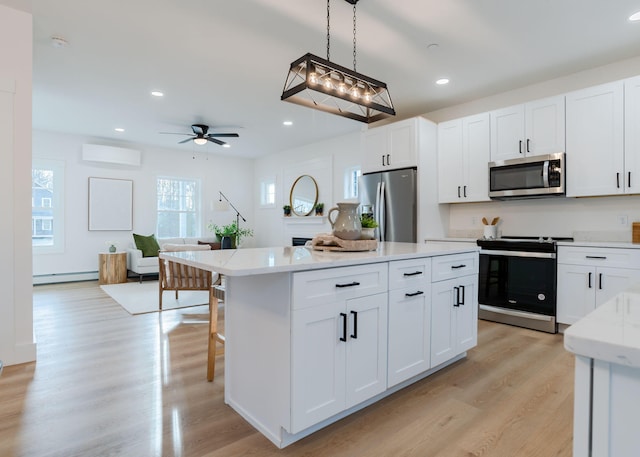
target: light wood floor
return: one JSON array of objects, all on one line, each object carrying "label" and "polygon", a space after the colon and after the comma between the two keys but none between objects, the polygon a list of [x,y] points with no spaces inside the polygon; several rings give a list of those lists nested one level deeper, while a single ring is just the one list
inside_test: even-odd
[{"label": "light wood floor", "polygon": [[215,382],[206,382],[207,327],[202,322],[207,316],[205,307],[131,316],[100,290],[95,281],[62,285],[34,287],[34,316],[38,347],[38,363],[6,367],[0,381],[0,456],[137,456],[253,456],[374,457],[541,456],[572,456],[573,356],[563,349],[561,336],[480,321],[478,347],[470,351],[466,359],[280,451],[223,403],[224,356],[218,355]]}]

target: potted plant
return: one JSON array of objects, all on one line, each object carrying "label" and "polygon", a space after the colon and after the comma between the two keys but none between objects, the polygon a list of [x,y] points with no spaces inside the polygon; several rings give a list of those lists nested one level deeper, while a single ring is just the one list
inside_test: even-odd
[{"label": "potted plant", "polygon": [[366,214],[362,214],[360,220],[362,226],[361,237],[363,239],[375,239],[375,229],[379,226],[373,216]]},{"label": "potted plant", "polygon": [[317,203],[315,207],[315,214],[318,216],[322,216],[323,214],[324,207],[324,203]]},{"label": "potted plant", "polygon": [[283,207],[283,211],[285,216],[291,216],[291,206],[289,205],[284,205]]},{"label": "potted plant", "polygon": [[221,242],[223,237],[229,237],[231,240],[231,247],[236,248],[240,243],[242,237],[246,237],[253,236],[254,233],[252,229],[244,228],[238,228],[236,221],[232,221],[231,223],[226,225],[220,226],[211,223],[208,225],[208,229],[213,232],[214,232],[218,241]]}]

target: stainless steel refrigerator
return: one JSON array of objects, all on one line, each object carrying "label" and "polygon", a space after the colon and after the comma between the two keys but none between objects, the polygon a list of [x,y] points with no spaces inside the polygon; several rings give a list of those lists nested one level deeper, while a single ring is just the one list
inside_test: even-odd
[{"label": "stainless steel refrigerator", "polygon": [[359,191],[360,208],[362,213],[369,213],[375,218],[379,225],[376,233],[379,241],[416,242],[417,238],[417,172],[415,168],[363,174],[360,178]]}]

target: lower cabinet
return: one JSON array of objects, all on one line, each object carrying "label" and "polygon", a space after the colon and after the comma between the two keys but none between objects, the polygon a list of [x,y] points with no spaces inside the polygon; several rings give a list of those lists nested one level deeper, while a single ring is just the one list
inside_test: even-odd
[{"label": "lower cabinet", "polygon": [[477,314],[478,310],[477,297],[477,276],[463,276],[465,277],[451,279],[438,282],[432,284],[431,349],[431,366],[436,366],[477,345]]},{"label": "lower cabinet", "polygon": [[294,311],[292,325],[292,433],[298,432],[386,390],[387,366],[387,293],[348,299],[343,302],[328,303]]}]

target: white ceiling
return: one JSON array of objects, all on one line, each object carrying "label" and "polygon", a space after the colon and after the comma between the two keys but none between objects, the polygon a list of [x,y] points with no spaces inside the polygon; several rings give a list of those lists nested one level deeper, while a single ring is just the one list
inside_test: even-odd
[{"label": "white ceiling", "polygon": [[[105,2],[81,0],[0,0],[2,4],[34,13],[33,128],[92,136],[113,144],[137,143],[187,151],[207,149],[209,153],[243,157],[256,157],[361,129],[365,124],[280,101],[289,63],[307,52],[326,57],[326,1],[318,0],[112,0]],[[361,0],[357,7],[357,71],[387,83],[399,119],[405,118],[635,56],[640,55],[640,23],[631,23],[626,19],[640,8],[640,0]],[[352,6],[343,0],[331,0],[331,60],[346,67],[352,67]],[[184,137],[161,134],[157,132],[189,132],[191,123],[202,123],[240,133],[240,138],[229,140],[233,148],[225,149],[211,143],[201,146],[175,144]],[[51,36],[65,37],[69,46],[59,49],[51,45]],[[435,86],[434,80],[447,76],[452,82],[446,86]],[[166,95],[161,99],[150,96],[152,90],[162,90]],[[293,127],[283,127],[283,120],[293,120]],[[115,133],[114,127],[124,127],[125,133]]]}]

